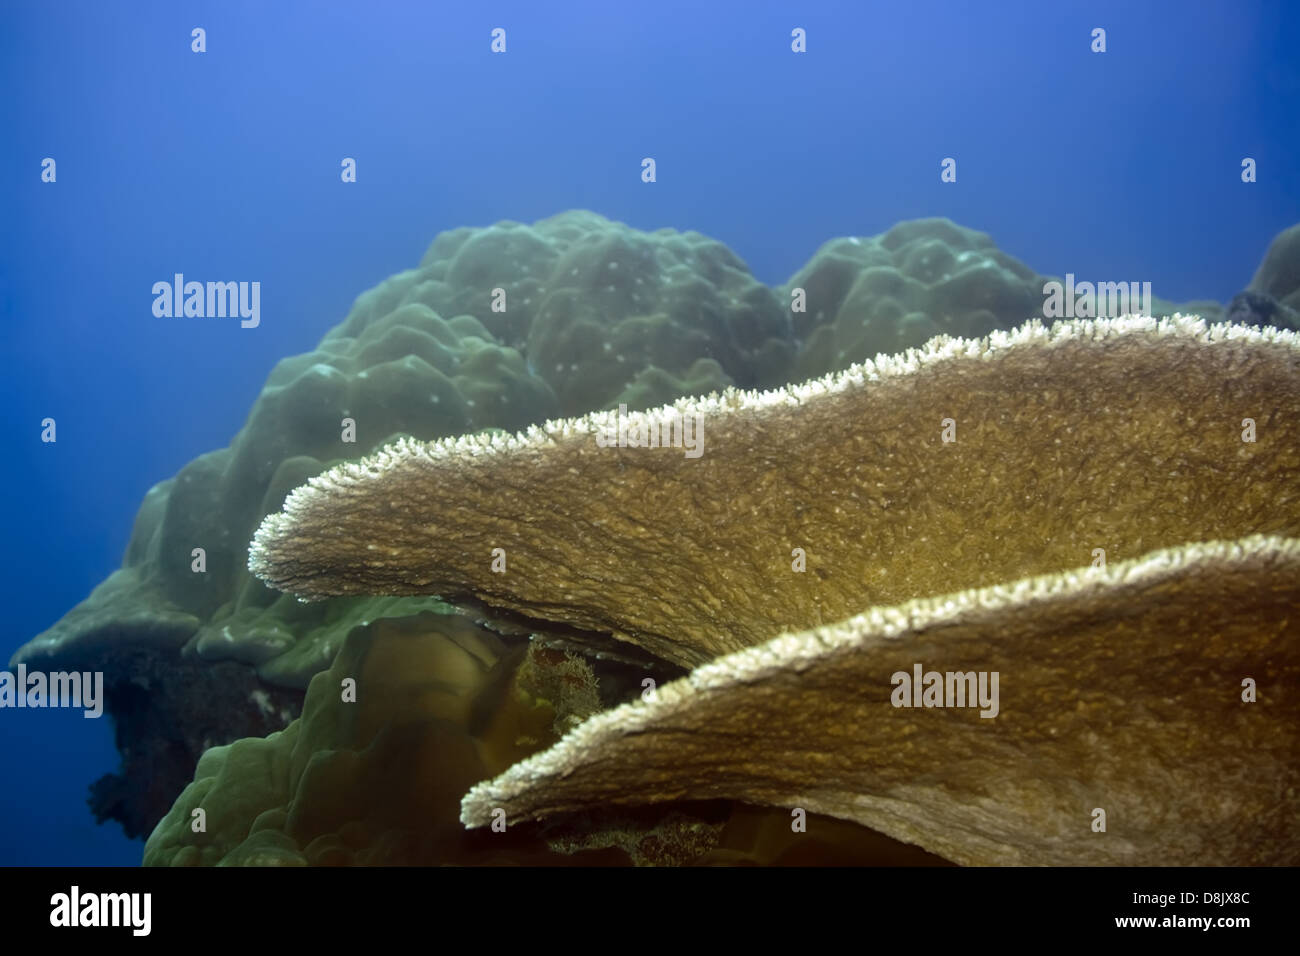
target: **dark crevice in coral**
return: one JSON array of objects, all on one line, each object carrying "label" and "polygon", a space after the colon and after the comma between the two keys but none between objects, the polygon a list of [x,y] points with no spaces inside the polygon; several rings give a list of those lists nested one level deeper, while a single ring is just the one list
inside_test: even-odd
[{"label": "dark crevice in coral", "polygon": [[105,711],[114,723],[116,745],[121,755],[121,768],[91,784],[88,803],[98,822],[118,821],[129,838],[146,838],[192,778],[199,757],[205,749],[248,736],[261,737],[281,729],[300,714],[305,693],[264,683],[250,667],[232,662],[208,663],[188,655],[161,654],[137,647],[124,652],[108,651],[77,663],[80,668],[103,672]]},{"label": "dark crevice in coral", "polygon": [[608,633],[583,629],[557,620],[544,620],[510,610],[489,606],[473,598],[457,597],[447,599],[477,623],[503,636],[531,636],[550,646],[560,647],[607,664],[633,668],[640,677],[650,674],[668,680],[686,675],[687,670],[655,657],[636,645],[617,639]]}]

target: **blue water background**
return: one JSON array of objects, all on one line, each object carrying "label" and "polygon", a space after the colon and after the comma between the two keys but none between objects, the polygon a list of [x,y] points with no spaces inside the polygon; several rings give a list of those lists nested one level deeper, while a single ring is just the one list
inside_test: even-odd
[{"label": "blue water background", "polygon": [[[2,660],[60,617],[119,565],[142,494],[196,456],[231,441],[276,359],[312,348],[362,291],[417,262],[438,230],[587,208],[638,227],[695,229],[728,243],[766,283],[784,282],[828,237],[875,234],[906,218],[941,215],[991,234],[1000,247],[1045,274],[1150,282],[1164,299],[1229,298],[1248,282],[1273,234],[1300,219],[1300,4],[1280,2],[754,2],[298,2],[5,2],[0,7],[0,293],[6,526]],[[88,783],[118,765],[110,723],[66,712],[0,711],[0,864],[137,864],[142,849],[113,826],[96,827],[84,803]],[[150,286],[178,271],[197,279],[261,281],[262,326],[241,330],[237,321],[155,319]],[[342,157],[358,159],[359,183],[340,183]],[[506,28],[508,53],[490,54],[489,30]],[[957,158],[958,183],[940,183],[939,161]],[[57,419],[58,444],[40,443],[40,420]],[[807,29],[808,53],[790,53],[790,30]],[[1090,30],[1107,29],[1108,53],[1090,53]],[[58,184],[40,182],[40,160],[57,159]],[[207,53],[190,53],[192,27],[207,28]],[[1257,159],[1259,182],[1240,182],[1240,160]],[[643,156],[657,159],[658,183],[640,182]]]}]

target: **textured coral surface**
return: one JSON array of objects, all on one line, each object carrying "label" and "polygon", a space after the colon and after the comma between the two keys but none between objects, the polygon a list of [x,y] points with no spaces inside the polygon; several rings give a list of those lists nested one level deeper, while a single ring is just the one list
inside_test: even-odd
[{"label": "textured coral surface", "polygon": [[[364,294],[314,351],[281,361],[229,447],[205,454],[145,494],[121,568],[12,659],[48,669],[102,669],[123,755],[123,770],[97,783],[92,802],[100,818],[120,820],[130,833],[147,833],[184,785],[205,747],[280,729],[297,713],[310,678],[330,665],[350,630],[368,622],[442,608],[433,598],[339,598],[307,606],[263,586],[246,573],[246,549],[251,534],[294,487],[338,462],[359,458],[401,435],[430,439],[497,428],[513,431],[552,418],[627,404],[632,410],[731,386],[772,387],[845,367],[874,353],[921,345],[933,333],[975,334],[1018,325],[1041,310],[1042,276],[996,249],[989,237],[940,218],[901,223],[880,236],[831,239],[784,286],[765,287],[726,246],[694,232],[637,230],[576,210],[540,221],[451,230],[438,235],[417,268],[394,276]],[[1243,300],[1238,320],[1283,325],[1296,304],[1300,248],[1295,227],[1277,238]],[[1197,303],[1183,310],[1217,318],[1219,304]],[[193,571],[192,549],[206,550],[206,571]],[[355,442],[344,441],[343,418],[355,420]],[[790,308],[796,286],[807,296],[802,312]],[[1157,299],[1157,314],[1175,310]]]}]

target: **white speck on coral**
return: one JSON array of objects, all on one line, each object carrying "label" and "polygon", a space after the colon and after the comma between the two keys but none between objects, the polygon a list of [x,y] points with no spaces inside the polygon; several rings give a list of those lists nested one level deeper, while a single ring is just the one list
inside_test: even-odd
[{"label": "white speck on coral", "polygon": [[265,690],[258,688],[250,692],[250,698],[264,717],[270,716],[274,713],[274,709],[271,703],[269,695]]}]

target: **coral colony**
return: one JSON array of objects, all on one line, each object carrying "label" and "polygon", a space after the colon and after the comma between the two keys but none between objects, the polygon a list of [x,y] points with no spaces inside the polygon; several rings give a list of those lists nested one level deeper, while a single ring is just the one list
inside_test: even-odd
[{"label": "coral colony", "polygon": [[[1279,234],[1249,285],[1231,302],[1166,303],[1144,282],[1045,277],[997,249],[990,237],[941,218],[901,222],[880,236],[832,239],[782,286],[764,286],[727,247],[695,232],[642,232],[585,211],[440,234],[420,264],[368,290],[314,351],[281,360],[230,446],[202,456],[145,495],[122,566],[65,617],[15,653],[0,705],[31,705],[33,674],[58,681],[58,702],[111,712],[125,746],[122,770],[94,784],[94,810],[147,840],[146,864],[714,862],[881,858],[914,863],[1293,865],[1300,861],[1300,772],[1294,622],[1300,615],[1300,344],[1300,225]],[[157,318],[261,321],[259,282],[188,281],[180,272],[151,288]]]}]

